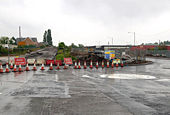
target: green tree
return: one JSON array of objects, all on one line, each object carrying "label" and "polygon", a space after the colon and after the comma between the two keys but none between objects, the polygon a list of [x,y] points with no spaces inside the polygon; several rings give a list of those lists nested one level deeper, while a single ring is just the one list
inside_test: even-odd
[{"label": "green tree", "polygon": [[84,48],[84,45],[82,44],[78,44],[79,48]]},{"label": "green tree", "polygon": [[64,42],[60,42],[58,46],[60,50],[61,49],[64,49],[66,46]]},{"label": "green tree", "polygon": [[43,42],[47,42],[47,31],[45,31],[43,37]]},{"label": "green tree", "polygon": [[13,45],[17,45],[15,37],[10,38],[13,40]]},{"label": "green tree", "polygon": [[16,45],[16,40],[13,36],[9,41],[9,44]]},{"label": "green tree", "polygon": [[7,37],[1,37],[0,39],[0,43],[3,44],[8,44],[8,42],[9,38]]},{"label": "green tree", "polygon": [[49,28],[47,31],[47,39],[48,45],[53,45],[51,33],[51,30]]},{"label": "green tree", "polygon": [[71,48],[77,48],[79,46],[76,46],[73,42],[71,45]]}]

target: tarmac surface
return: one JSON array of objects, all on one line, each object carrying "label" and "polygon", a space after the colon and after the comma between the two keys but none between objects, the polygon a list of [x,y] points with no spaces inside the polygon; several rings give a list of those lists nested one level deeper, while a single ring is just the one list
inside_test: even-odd
[{"label": "tarmac surface", "polygon": [[12,73],[14,72],[0,74],[0,115],[170,115],[170,65],[170,60],[165,59],[147,58],[150,60],[154,62],[154,63],[150,65],[134,66],[127,66],[123,68],[114,69],[110,68],[98,69],[85,69],[76,70],[71,67],[66,70],[61,69],[49,71],[47,66],[45,71],[40,71],[40,67],[37,67],[38,71],[33,71],[18,73],[20,72]]}]

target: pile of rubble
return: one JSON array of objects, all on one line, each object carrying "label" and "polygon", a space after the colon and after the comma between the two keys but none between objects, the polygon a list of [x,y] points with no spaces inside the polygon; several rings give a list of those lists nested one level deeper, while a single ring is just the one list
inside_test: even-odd
[{"label": "pile of rubble", "polygon": [[42,59],[49,59],[50,60],[55,59],[55,57],[57,53],[57,48],[55,47],[46,47],[46,48],[35,51],[36,52],[27,53],[25,56],[26,59],[31,59],[32,58],[37,59],[41,58]]},{"label": "pile of rubble", "polygon": [[94,64],[93,64],[94,66],[97,61],[98,61],[99,64],[101,64],[103,60],[106,64],[107,61],[108,60],[103,57],[98,56],[94,54],[89,54],[89,55],[81,57],[80,57],[76,60],[80,60],[80,63],[83,64],[85,60],[88,66],[89,64],[90,66],[90,61],[92,60]]}]

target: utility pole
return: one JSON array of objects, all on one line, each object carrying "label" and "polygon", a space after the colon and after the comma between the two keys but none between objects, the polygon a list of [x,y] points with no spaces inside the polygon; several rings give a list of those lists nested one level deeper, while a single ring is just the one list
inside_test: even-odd
[{"label": "utility pole", "polygon": [[112,38],[112,46],[113,44],[113,36]]},{"label": "utility pole", "polygon": [[9,38],[8,40],[8,65],[10,60],[9,51]]},{"label": "utility pole", "polygon": [[135,39],[136,36],[134,31],[134,47],[135,45],[135,41],[136,37]]},{"label": "utility pole", "polygon": [[135,45],[136,37],[136,33],[134,32],[127,32],[129,33],[133,33],[134,35],[134,47]]},{"label": "utility pole", "polygon": [[21,38],[21,27],[19,25],[19,38]]}]

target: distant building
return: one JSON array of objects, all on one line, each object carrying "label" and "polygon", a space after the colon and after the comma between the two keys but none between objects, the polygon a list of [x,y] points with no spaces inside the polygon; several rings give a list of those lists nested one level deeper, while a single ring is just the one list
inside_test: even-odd
[{"label": "distant building", "polygon": [[164,41],[164,43],[163,44],[167,46],[170,46],[170,41]]},{"label": "distant building", "polygon": [[17,38],[16,41],[17,45],[20,46],[26,46],[33,45],[37,46],[38,44],[37,38],[32,38],[28,37],[26,38]]},{"label": "distant building", "polygon": [[159,46],[157,45],[137,45],[139,46],[134,46],[129,49],[134,50],[143,50],[154,49]]},{"label": "distant building", "polygon": [[88,46],[84,47],[86,48],[90,51],[101,50],[99,51],[111,50],[124,49],[128,49],[132,47],[131,45],[103,45],[99,46]]}]

